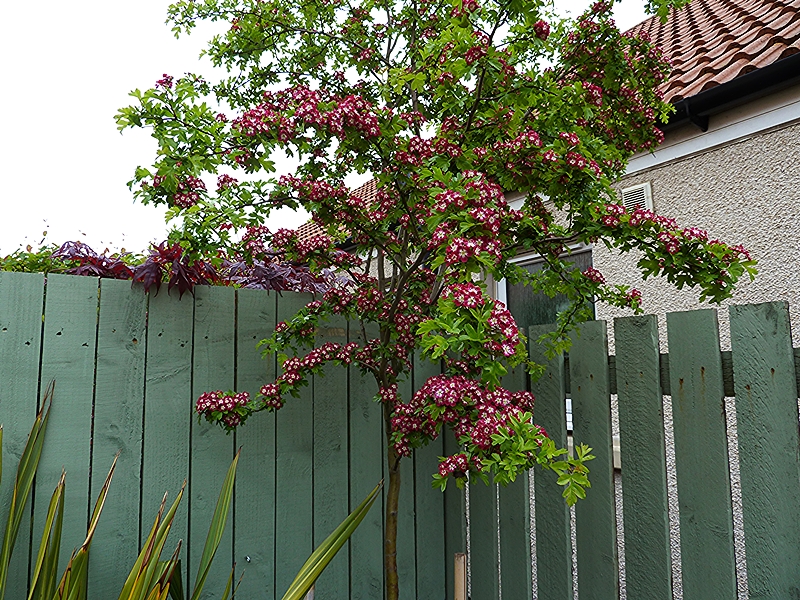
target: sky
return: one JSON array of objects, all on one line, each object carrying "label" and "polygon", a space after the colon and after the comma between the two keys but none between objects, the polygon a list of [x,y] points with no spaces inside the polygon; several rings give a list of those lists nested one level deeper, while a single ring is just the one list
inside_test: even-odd
[{"label": "sky", "polygon": [[[150,88],[163,73],[178,75],[187,72],[210,73],[210,64],[197,57],[215,30],[214,25],[198,27],[192,35],[176,40],[165,21],[169,0],[42,0],[36,3],[8,2],[0,26],[0,112],[3,122],[0,150],[0,257],[26,246],[80,239],[99,251],[144,251],[150,242],[165,240],[168,229],[161,208],[137,204],[127,186],[137,165],[150,165],[157,146],[146,130],[117,131],[114,116],[120,107],[130,105],[129,90]],[[623,0],[614,13],[619,26],[625,30],[644,19],[643,0]],[[270,228],[299,226],[308,215],[285,212],[271,216]],[[587,4],[586,0],[559,1],[559,10],[578,14]]]}]

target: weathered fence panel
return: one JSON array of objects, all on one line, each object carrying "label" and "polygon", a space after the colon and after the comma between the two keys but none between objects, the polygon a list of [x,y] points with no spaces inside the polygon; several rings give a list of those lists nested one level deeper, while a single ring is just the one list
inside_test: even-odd
[{"label": "weathered fence panel", "polygon": [[[445,586],[445,568],[451,569],[450,564],[444,565],[439,558],[445,555],[444,524],[444,496],[438,488],[433,488],[431,476],[438,468],[439,457],[444,455],[443,438],[441,437],[426,446],[417,450],[414,455],[415,509],[415,516],[417,580],[417,598],[436,600],[446,597]],[[442,367],[427,360],[422,360],[416,356],[413,368],[413,381],[415,390],[430,377],[440,373]]]},{"label": "weathered fence panel", "polygon": [[737,595],[733,535],[733,523],[726,429],[724,391],[719,343],[719,329],[715,310],[670,313],[667,317],[669,347],[675,349],[670,356],[670,374],[680,525],[682,587],[685,598],[732,598]]},{"label": "weathered fence panel", "polygon": [[[577,598],[618,600],[623,576],[625,597],[633,599],[800,598],[800,458],[798,427],[798,382],[800,378],[800,349],[793,349],[787,307],[782,302],[730,308],[733,351],[720,352],[717,313],[711,310],[667,314],[668,354],[659,354],[658,324],[655,316],[620,318],[613,323],[617,355],[609,357],[604,322],[584,323],[567,358],[548,359],[537,346],[531,345],[531,360],[548,366],[544,376],[530,386],[536,397],[536,418],[559,444],[567,444],[563,430],[565,397],[571,399],[575,443],[590,444],[597,459],[589,463],[591,486],[586,500],[578,502],[574,530],[554,485],[535,470],[536,553],[532,559],[537,577],[531,582],[529,569],[519,568],[520,544],[512,549],[503,543],[511,517],[505,513],[504,490],[500,491],[500,567],[503,597],[514,588],[514,598],[573,598],[569,538],[577,543]],[[745,544],[735,547],[725,396],[735,395]],[[672,404],[679,529],[670,532],[664,415],[664,401]],[[611,413],[613,394],[617,394],[622,478],[614,485]],[[615,497],[621,491],[623,502],[624,574],[619,571]],[[476,553],[473,548],[472,589],[475,600],[498,598],[491,587],[476,581]],[[681,552],[680,585],[673,590],[671,536],[679,536]],[[735,555],[745,552],[747,568],[745,587],[737,579]],[[472,528],[472,543],[492,543],[491,534]],[[530,328],[532,340],[548,330],[546,325]],[[527,517],[528,506],[517,507],[517,523]],[[479,495],[483,514],[495,508]]]},{"label": "weathered fence panel", "polygon": [[[0,422],[5,423],[3,495],[0,516],[5,523],[14,472],[42,392],[50,378],[57,380],[55,398],[31,511],[35,521],[23,523],[10,573],[8,599],[25,597],[30,561],[36,554],[44,513],[63,466],[68,474],[61,567],[85,537],[89,513],[116,452],[121,453],[91,553],[90,598],[115,598],[155,517],[165,490],[171,502],[187,480],[183,503],[176,516],[168,548],[183,540],[182,574],[187,595],[191,590],[219,489],[236,448],[242,447],[232,510],[203,598],[219,598],[235,562],[237,577],[245,572],[237,598],[279,599],[308,555],[382,478],[385,453],[381,404],[374,402],[375,382],[354,369],[331,368],[277,413],[258,413],[232,436],[196,418],[193,408],[196,397],[204,391],[236,389],[254,394],[277,374],[275,357],[262,358],[256,344],[309,299],[301,294],[270,295],[262,291],[201,287],[180,299],[165,290],[149,296],[126,282],[60,275],[0,274]],[[431,488],[431,475],[444,448],[441,439],[412,460],[404,460],[399,536],[402,597],[439,600],[446,595],[446,574],[452,570],[452,559],[445,555],[445,504],[451,497]],[[379,500],[346,547],[317,582],[318,598],[383,599],[383,506]],[[330,322],[320,330],[320,341],[344,342],[359,335],[346,321]],[[446,518],[461,533],[447,551],[464,551],[463,510]],[[418,361],[416,368],[419,379],[438,372],[438,366]]]},{"label": "weathered fence panel", "polygon": [[[192,364],[194,301],[188,296],[178,302],[162,289],[161,293],[149,297],[143,432],[142,479],[140,506],[141,522],[137,547],[141,546],[151,527],[165,492],[169,493],[168,502],[172,502],[189,476],[190,430],[194,417],[192,413]],[[188,490],[184,490],[183,509],[176,512],[167,547],[174,547],[181,539],[185,550],[189,540]],[[182,560],[181,566],[184,585],[189,581],[187,561]],[[108,502],[114,502],[114,489]],[[135,288],[134,294],[142,292]]]},{"label": "weathered fence panel", "polygon": [[[44,276],[0,271],[0,412],[4,426],[3,437],[3,470],[5,483],[0,491],[0,525],[7,522],[13,488],[9,483],[14,476],[36,412],[39,393],[40,344],[43,324],[41,318],[44,300]],[[7,585],[9,590],[25,589],[27,578],[28,556],[20,551],[13,555]],[[17,540],[18,547],[27,549],[30,544],[30,500],[22,519]]]},{"label": "weathered fence panel", "polygon": [[84,541],[90,510],[90,472],[99,478],[104,478],[111,464],[112,455],[98,465],[96,475],[91,469],[92,420],[98,310],[98,279],[61,275],[48,276],[44,314],[44,329],[40,376],[42,382],[57,381],[56,398],[63,400],[54,402],[47,434],[47,442],[44,446],[34,489],[33,533],[32,547],[38,549],[41,537],[41,528],[46,516],[49,499],[63,469],[69,473],[64,495],[65,506],[72,507],[71,518],[64,518],[63,535],[59,558],[59,571],[63,572],[73,549]]},{"label": "weathered fence panel", "polygon": [[[237,580],[246,571],[238,591],[243,598],[263,597],[273,599],[275,595],[275,474],[276,442],[274,413],[260,413],[252,417],[245,426],[237,430],[235,442],[247,450],[240,456],[239,467],[248,476],[246,481],[237,481],[234,500],[234,559],[237,570]],[[249,352],[276,324],[277,296],[265,294],[257,290],[238,290],[237,295],[237,336],[236,389],[256,395],[263,383],[274,380],[276,368],[274,356],[264,360],[258,352]]]},{"label": "weathered fence panel", "polygon": [[[499,489],[499,520],[501,564],[501,587],[504,595],[521,600],[530,599],[532,590],[530,520],[530,478],[525,474],[509,485]],[[511,391],[518,391],[527,389],[526,373],[522,367],[518,367],[503,378],[503,385]]]},{"label": "weathered fence panel", "polygon": [[800,520],[796,517],[800,511],[800,442],[798,435],[797,389],[788,310],[787,304],[778,302],[730,308],[735,392],[737,400],[737,421],[748,581],[750,597],[759,599],[800,598]]},{"label": "weathered fence panel", "polygon": [[101,470],[108,467],[118,451],[119,455],[113,482],[117,502],[110,503],[97,528],[97,538],[94,542],[90,573],[93,597],[113,597],[124,583],[126,574],[118,565],[132,565],[138,555],[139,533],[139,493],[141,488],[143,404],[142,399],[145,383],[145,363],[147,296],[143,294],[132,294],[128,281],[101,280],[98,319],[92,457],[91,499],[97,497],[104,483]]},{"label": "weathered fence panel", "polygon": [[662,395],[659,376],[659,346],[657,322],[655,316],[615,318],[615,336],[617,352],[616,370],[620,428],[623,487],[623,511],[627,591],[632,598],[672,599],[671,566]]},{"label": "weathered fence panel", "polygon": [[610,392],[608,366],[608,342],[605,322],[596,321],[583,324],[578,335],[574,335],[570,356],[569,369],[573,413],[581,416],[574,424],[574,437],[577,442],[589,445],[595,458],[590,464],[591,486],[587,498],[576,505],[576,538],[578,570],[577,579],[579,598],[595,600],[613,600],[619,598],[618,557],[616,538],[616,505],[614,492]]},{"label": "weathered fence panel", "polygon": [[[201,391],[236,389],[254,394],[278,372],[275,356],[263,360],[254,345],[308,300],[304,295],[199,287],[193,296],[147,295],[123,282],[66,276],[0,273],[0,422],[4,422],[4,472],[0,522],[5,522],[13,473],[45,385],[56,379],[55,401],[29,520],[23,523],[9,578],[9,598],[22,597],[49,498],[63,467],[68,475],[61,567],[84,537],[89,513],[115,453],[121,453],[91,557],[91,598],[115,597],[167,490],[172,500],[185,480],[189,483],[168,545],[184,540],[183,579],[190,591],[220,484],[237,447],[243,447],[231,516],[204,598],[218,598],[233,565],[245,576],[237,597],[278,599],[312,550],[385,474],[382,406],[374,402],[375,382],[354,369],[328,369],[277,413],[259,413],[232,436],[195,418],[192,405]],[[669,354],[660,354],[656,317],[626,317],[613,322],[617,356],[609,356],[605,322],[585,323],[568,356],[549,359],[532,343],[531,359],[548,366],[544,376],[532,385],[520,371],[507,376],[509,389],[529,388],[536,396],[536,419],[559,445],[567,446],[565,403],[571,397],[575,441],[594,447],[589,496],[576,507],[575,530],[553,474],[534,471],[534,507],[527,477],[499,490],[479,485],[470,487],[471,587],[474,600],[515,599],[614,600],[620,597],[610,403],[618,394],[626,598],[673,599],[666,475],[664,396],[671,394],[680,530],[682,599],[743,597],[737,583],[734,541],[724,397],[735,394],[749,598],[800,598],[800,442],[797,405],[800,350],[793,349],[785,303],[730,308],[732,352],[720,352],[716,311],[668,314]],[[439,456],[459,452],[456,442],[446,436],[403,462],[398,555],[402,598],[440,600],[453,594],[453,554],[467,549],[466,494],[452,485],[443,495],[429,485]],[[379,599],[383,597],[383,504],[380,500],[318,583],[319,598]],[[320,327],[318,342],[358,340],[362,331],[342,319]],[[412,380],[400,387],[404,398],[441,366],[415,359]],[[530,510],[535,511],[535,555],[531,556]],[[530,330],[533,341],[548,329],[540,326]],[[577,573],[573,573],[573,539],[577,555]]]},{"label": "weathered fence panel", "polygon": [[[557,478],[554,472],[533,471],[534,482],[537,576],[538,590],[548,590],[548,598],[555,600],[569,600],[573,599],[572,547],[569,510],[561,495],[561,489],[556,484]],[[558,447],[563,448],[567,446],[566,416],[564,380],[564,356],[560,355],[548,360],[544,354],[542,346],[536,343],[539,337],[551,329],[547,326],[535,326],[530,328],[530,356],[533,361],[547,365],[546,372],[530,387],[536,398],[535,413],[537,422],[544,427]]]}]

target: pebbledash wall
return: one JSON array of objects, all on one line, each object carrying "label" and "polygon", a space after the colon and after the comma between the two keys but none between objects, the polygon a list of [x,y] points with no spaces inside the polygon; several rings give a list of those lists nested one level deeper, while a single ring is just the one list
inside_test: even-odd
[{"label": "pebbledash wall", "polygon": [[[650,181],[655,212],[677,219],[679,226],[703,227],[712,236],[727,242],[743,244],[758,262],[759,273],[754,281],[741,280],[729,304],[754,303],[776,300],[788,300],[793,323],[800,324],[800,177],[800,104],[796,104],[798,119],[769,130],[752,134],[630,174],[619,181],[616,187],[620,189]],[[689,289],[679,291],[660,277],[642,281],[636,268],[637,254],[618,255],[597,244],[593,249],[593,264],[612,282],[633,285],[643,292],[645,312],[659,315],[661,339],[666,340],[664,314],[669,311],[692,310],[709,306],[698,302],[696,292]],[[630,312],[598,304],[597,319],[609,319]],[[731,347],[725,311],[720,311],[722,349]],[[792,331],[795,345],[800,341],[800,325]]]}]

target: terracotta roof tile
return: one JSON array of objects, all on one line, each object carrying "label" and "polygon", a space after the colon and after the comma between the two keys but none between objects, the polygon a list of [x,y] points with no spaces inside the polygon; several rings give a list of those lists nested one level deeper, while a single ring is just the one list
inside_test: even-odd
[{"label": "terracotta roof tile", "polygon": [[[372,202],[377,196],[377,180],[372,179],[351,191],[351,195],[359,197]],[[297,228],[298,238],[301,242],[317,235],[323,234],[324,230],[316,222],[309,220]]]},{"label": "terracotta roof tile", "polygon": [[722,84],[794,54],[800,52],[800,0],[693,0],[688,6],[670,12],[667,22],[662,24],[658,18],[653,17],[634,27],[633,31],[646,31],[673,62],[673,72],[662,88],[667,101],[677,101]]}]

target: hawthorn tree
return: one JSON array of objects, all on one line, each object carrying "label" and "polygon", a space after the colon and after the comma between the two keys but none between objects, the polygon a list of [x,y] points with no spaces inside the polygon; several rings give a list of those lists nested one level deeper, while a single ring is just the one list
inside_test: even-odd
[{"label": "hawthorn tree", "polygon": [[[547,341],[554,352],[567,348],[570,327],[591,317],[594,300],[640,309],[640,293],[609,282],[596,270],[577,271],[568,261],[569,246],[578,242],[641,252],[640,267],[645,276],[661,275],[678,286],[698,286],[701,297],[716,301],[729,297],[739,276],[755,273],[748,252],[641,208],[629,213],[617,202],[610,184],[621,175],[632,152],[653,149],[663,137],[657,125],[671,110],[656,89],[670,71],[661,54],[644,35],[621,34],[610,18],[612,1],[598,1],[576,21],[556,20],[551,2],[532,0],[180,0],[169,8],[169,19],[177,36],[190,31],[199,20],[223,21],[229,28],[210,42],[206,54],[227,74],[213,85],[198,75],[162,76],[151,90],[132,92],[137,104],[119,111],[119,127],[148,127],[160,146],[153,166],[138,169],[131,184],[142,203],[167,204],[178,225],[169,240],[200,256],[215,256],[233,247],[250,262],[279,258],[319,273],[326,269],[340,273],[315,300],[278,328],[265,345],[282,360],[282,374],[252,398],[246,393],[208,391],[197,400],[197,412],[230,431],[260,410],[276,410],[327,363],[350,365],[374,376],[384,416],[389,478],[386,510],[385,555],[387,599],[397,599],[396,534],[401,460],[449,428],[462,450],[441,460],[434,484],[478,478],[506,483],[538,463],[557,472],[568,503],[585,495],[588,449],[582,446],[571,459],[533,422],[533,398],[529,392],[508,392],[500,383],[510,366],[529,365],[524,337],[505,306],[491,297],[485,282],[489,278],[530,285],[533,293],[564,294],[572,305],[558,317],[558,329]],[[269,232],[263,224],[272,209],[287,207],[308,209],[322,233],[306,240],[285,229]],[[330,343],[314,348],[315,327],[332,314],[360,323],[361,338],[344,345]],[[398,382],[408,376],[415,351],[443,364],[442,374],[429,379],[408,399],[398,396]],[[368,174],[375,179],[375,195],[353,194],[343,182],[352,173]],[[543,270],[531,274],[509,261],[520,252],[536,252],[544,262]],[[300,163],[294,173],[275,174],[274,157],[280,150]],[[684,0],[652,0],[649,8],[662,14]],[[521,192],[525,204],[512,209],[504,195]],[[216,189],[205,182],[217,174]]]}]

